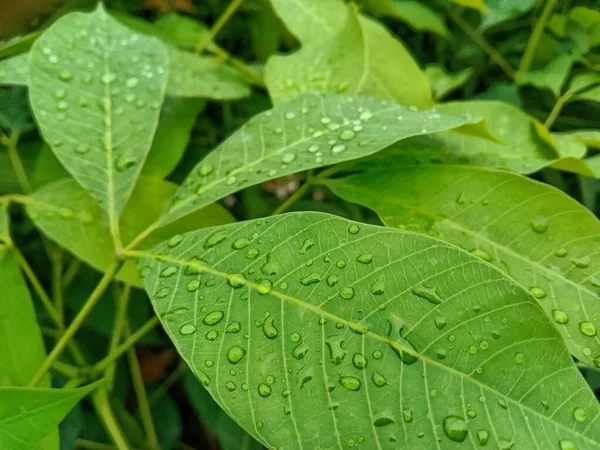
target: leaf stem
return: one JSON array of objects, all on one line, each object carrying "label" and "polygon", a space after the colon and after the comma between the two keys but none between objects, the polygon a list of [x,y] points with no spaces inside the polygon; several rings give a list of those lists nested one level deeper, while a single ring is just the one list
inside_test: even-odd
[{"label": "leaf stem", "polygon": [[[127,351],[127,357],[132,381],[138,404],[139,413],[141,417],[142,423],[147,435],[147,441],[148,447],[152,450],[159,450],[160,448],[157,435],[152,416],[149,402],[137,355],[134,347],[130,346]],[[125,333],[128,334],[129,330],[128,324],[125,322]]]},{"label": "leaf stem", "polygon": [[547,0],[543,10],[537,21],[530,37],[518,68],[518,73],[525,73],[529,71],[541,37],[547,23],[550,17],[550,15],[556,4],[556,0]]},{"label": "leaf stem", "polygon": [[113,450],[117,448],[112,445],[102,443],[88,440],[84,439],[77,439],[75,444],[77,449],[100,450]]},{"label": "leaf stem", "polygon": [[478,32],[471,27],[472,26],[448,5],[447,10],[449,16],[468,37],[483,50],[488,54],[488,55],[512,81],[515,77],[515,71],[508,61]]},{"label": "leaf stem", "polygon": [[60,355],[66,346],[71,340],[82,324],[85,319],[101,297],[104,292],[110,284],[121,264],[119,261],[110,266],[84,305],[75,318],[70,324],[60,339],[40,367],[28,386],[35,387],[41,380],[45,374]]},{"label": "leaf stem", "polygon": [[77,377],[80,371],[77,367],[65,363],[60,361],[55,361],[52,366],[52,370],[53,370],[71,379]]},{"label": "leaf stem", "polygon": [[221,16],[217,20],[213,25],[207,34],[202,37],[197,44],[195,49],[195,53],[199,55],[207,48],[214,39],[217,34],[232,16],[240,6],[244,0],[233,0],[228,6]]},{"label": "leaf stem", "polygon": [[[125,328],[127,317],[127,311],[130,299],[131,287],[130,285],[125,285],[121,294],[116,300],[116,309],[115,318],[108,350],[108,354],[111,354],[119,344],[122,335]],[[107,380],[107,388],[110,392],[113,386],[115,369],[115,365],[111,364],[105,371],[105,377]]]},{"label": "leaf stem", "polygon": [[547,129],[551,128],[555,121],[559,116],[565,104],[570,100],[571,96],[567,92],[565,94],[559,97],[549,115],[544,123],[544,125]]},{"label": "leaf stem", "polygon": [[52,261],[52,284],[51,282],[52,290],[52,297],[56,309],[61,318],[63,317],[64,313],[63,288],[62,277],[64,258],[64,250],[61,248],[50,249],[50,253]]},{"label": "leaf stem", "polygon": [[312,171],[310,171],[307,179],[302,186],[301,186],[289,197],[277,208],[271,213],[271,216],[277,215],[288,210],[291,206],[304,196],[313,185]]},{"label": "leaf stem", "polygon": [[100,389],[92,394],[92,401],[97,412],[108,434],[118,450],[127,450],[131,448],[128,443],[115,417],[110,405],[106,389]]},{"label": "leaf stem", "polygon": [[29,193],[32,189],[27,174],[17,151],[17,146],[20,136],[18,132],[13,132],[9,137],[3,136],[2,138],[2,142],[6,147],[13,169],[21,190],[25,193]]},{"label": "leaf stem", "polygon": [[187,373],[188,369],[188,364],[181,360],[179,364],[176,368],[159,386],[153,391],[149,397],[150,404],[154,404],[162,399],[167,392],[174,383],[178,381],[181,377]]}]

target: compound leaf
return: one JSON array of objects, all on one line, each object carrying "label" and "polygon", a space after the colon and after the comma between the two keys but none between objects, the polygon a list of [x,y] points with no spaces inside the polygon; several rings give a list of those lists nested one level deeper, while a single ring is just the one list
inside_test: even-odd
[{"label": "compound leaf", "polygon": [[600,406],[573,362],[560,336],[532,295],[500,271],[457,247],[421,234],[357,223],[323,213],[295,213],[179,235],[145,253],[141,252],[140,270],[157,314],[177,349],[220,406],[254,437],[269,448],[345,448],[360,443],[360,448],[456,448],[460,442],[476,448],[488,442],[495,448],[555,448],[569,444],[578,448],[594,448],[600,442]]},{"label": "compound leaf", "polygon": [[194,168],[182,185],[161,221],[165,224],[249,186],[292,173],[354,159],[374,153],[401,139],[455,128],[463,125],[479,123],[478,119],[470,117],[443,115],[433,111],[422,112],[375,98],[324,94],[307,94],[290,102],[255,116],[219,146]]},{"label": "compound leaf", "polygon": [[32,47],[30,54],[30,101],[41,133],[61,162],[77,181],[97,199],[108,213],[111,231],[115,231],[119,217],[132,191],[148,153],[157,123],[167,81],[168,61],[165,46],[157,39],[134,33],[109,16],[101,5],[93,13],[72,13],[61,18],[45,31]]}]

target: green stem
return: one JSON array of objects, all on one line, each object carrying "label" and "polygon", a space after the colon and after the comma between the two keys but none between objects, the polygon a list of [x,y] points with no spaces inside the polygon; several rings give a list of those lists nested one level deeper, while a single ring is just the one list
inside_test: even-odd
[{"label": "green stem", "polygon": [[64,313],[63,290],[62,277],[64,257],[64,251],[62,248],[58,248],[51,251],[52,259],[52,294],[55,307],[61,318],[63,317]]},{"label": "green stem", "polygon": [[221,16],[217,20],[213,25],[209,31],[198,43],[195,50],[196,54],[200,55],[210,44],[214,39],[217,34],[232,16],[239,7],[242,4],[243,0],[233,0],[228,6]]},{"label": "green stem", "polygon": [[84,305],[75,318],[71,323],[41,366],[38,371],[29,384],[29,387],[34,387],[40,382],[44,375],[60,355],[66,346],[71,340],[95,305],[99,300],[106,289],[111,283],[113,278],[120,266],[120,261],[110,266]]},{"label": "green stem", "polygon": [[555,121],[559,116],[565,104],[569,101],[571,96],[567,94],[565,94],[558,98],[555,104],[548,117],[544,123],[544,125],[547,129],[551,128]]},{"label": "green stem", "polygon": [[177,367],[152,393],[149,397],[150,404],[154,404],[162,399],[163,397],[168,391],[172,385],[178,381],[181,377],[187,373],[188,369],[187,364],[182,360]]},{"label": "green stem", "polygon": [[[132,381],[138,404],[138,407],[142,422],[147,435],[147,441],[148,447],[152,450],[159,450],[160,447],[152,416],[147,394],[135,348],[132,345],[127,351],[127,357]],[[125,323],[125,332],[128,333],[128,325]]]},{"label": "green stem", "polygon": [[74,257],[67,267],[63,275],[62,284],[65,291],[71,284],[73,280],[77,274],[81,266],[81,261]]},{"label": "green stem", "polygon": [[537,21],[530,37],[518,68],[518,73],[525,73],[529,71],[541,37],[552,12],[556,4],[556,0],[547,0],[547,1],[541,14]]},{"label": "green stem", "polygon": [[76,439],[76,449],[101,450],[113,450],[117,448],[112,445],[97,442],[84,439]]},{"label": "green stem", "polygon": [[[129,303],[131,289],[130,285],[125,285],[121,295],[116,301],[116,308],[115,319],[108,350],[108,354],[111,354],[117,347],[119,343],[125,327],[127,318],[127,311]],[[107,381],[108,390],[111,391],[113,386],[115,369],[115,364],[109,366],[105,372],[105,377]]]},{"label": "green stem", "polygon": [[64,363],[60,361],[55,361],[52,366],[52,370],[53,370],[70,379],[76,378],[79,374],[79,369],[76,367],[69,364]]},{"label": "green stem", "polygon": [[2,139],[4,145],[6,146],[13,169],[21,190],[25,193],[29,193],[31,190],[31,186],[24,167],[17,151],[17,146],[19,138],[19,132],[12,132],[10,137]]},{"label": "green stem", "polygon": [[295,203],[307,193],[309,189],[313,186],[313,182],[312,173],[309,173],[309,176],[303,185],[301,186],[289,197],[276,209],[271,213],[271,216],[278,215],[287,210]]},{"label": "green stem", "polygon": [[92,401],[97,412],[111,439],[118,450],[127,450],[131,449],[114,415],[110,405],[106,389],[100,389],[92,394]]},{"label": "green stem", "polygon": [[496,63],[509,78],[514,79],[515,76],[515,72],[513,68],[507,60],[479,33],[466,21],[449,6],[447,9],[449,16],[467,36],[483,50],[487,53],[490,58]]}]

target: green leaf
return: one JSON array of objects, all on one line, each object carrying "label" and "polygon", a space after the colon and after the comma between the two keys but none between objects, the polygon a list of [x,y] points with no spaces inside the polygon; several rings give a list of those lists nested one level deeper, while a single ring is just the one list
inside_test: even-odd
[{"label": "green leaf", "polygon": [[164,178],[172,172],[183,156],[191,135],[193,127],[200,112],[205,108],[206,104],[203,100],[192,98],[181,98],[167,97],[161,111],[159,122],[150,151],[142,171],[142,175]]},{"label": "green leaf", "polygon": [[483,13],[488,14],[490,13],[490,9],[483,0],[451,0],[452,3],[470,8],[475,9]]},{"label": "green leaf", "polygon": [[231,100],[246,97],[251,93],[248,83],[239,72],[213,57],[204,57],[170,48],[169,52],[171,67],[171,73],[167,90],[167,94],[172,96],[205,98],[217,100]]},{"label": "green leaf", "polygon": [[465,84],[470,79],[474,72],[473,68],[467,68],[458,72],[452,73],[448,72],[442,65],[436,64],[431,64],[426,67],[424,72],[430,83],[433,93],[434,99],[438,100],[442,98],[447,94],[457,89]]},{"label": "green leaf", "polygon": [[582,100],[589,101],[600,102],[600,85],[580,93],[575,96],[576,101],[577,100]]},{"label": "green leaf", "polygon": [[[111,241],[111,237],[105,214],[96,201],[72,179],[64,179],[44,186],[31,196],[31,202],[27,206],[27,212],[36,226],[47,236],[97,270],[104,271],[116,260]],[[122,238],[125,245],[154,222],[175,192],[178,187],[169,182],[154,178],[141,177],[136,186],[120,220]],[[188,218],[173,223],[167,227],[151,234],[142,246],[146,248],[176,233],[207,226],[213,226],[231,222],[233,218],[224,208],[216,204],[208,205]],[[133,262],[127,262],[116,277],[135,286],[141,286]]]},{"label": "green leaf", "polygon": [[168,60],[165,48],[157,39],[132,32],[112,18],[100,6],[90,14],[72,13],[56,21],[32,46],[30,58],[31,71],[30,101],[41,133],[61,162],[77,181],[97,199],[108,213],[111,231],[115,234],[118,218],[130,196],[148,153],[157,123],[166,85]]},{"label": "green leaf", "polygon": [[29,81],[29,54],[23,54],[21,55],[15,56],[6,59],[0,60],[0,84],[17,85],[27,85]]},{"label": "green leaf", "polygon": [[33,122],[29,108],[26,89],[23,87],[15,86],[2,89],[0,87],[0,126],[1,126],[14,132],[23,133],[33,128]]},{"label": "green leaf", "polygon": [[31,46],[40,35],[40,31],[35,31],[25,35],[15,37],[5,41],[0,42],[0,58],[5,58],[21,54],[29,50]]},{"label": "green leaf", "polygon": [[563,86],[570,72],[573,62],[571,55],[562,53],[549,62],[544,68],[524,73],[518,73],[516,79],[517,85],[531,85],[541,89],[549,89],[557,98],[560,94]]},{"label": "green leaf", "polygon": [[390,102],[367,97],[332,95],[307,94],[290,102],[255,116],[221,144],[193,169],[179,190],[170,206],[160,221],[163,225],[244,188],[292,173],[354,159],[374,153],[393,143],[411,136],[420,135],[451,129],[462,125],[478,123],[479,119],[443,115],[433,111],[420,112],[413,108],[409,109]]},{"label": "green leaf", "polygon": [[[338,92],[370,95],[408,105],[414,105],[420,108],[430,107],[433,103],[427,79],[404,45],[396,39],[380,23],[360,15],[354,6],[348,6],[347,20],[338,33],[326,42],[319,40],[307,42],[300,50],[289,56],[275,55],[268,60],[265,69],[265,80],[273,103],[278,104],[292,99],[307,91]],[[284,23],[295,7],[290,10],[285,8]]]},{"label": "green leaf", "polygon": [[[478,448],[476,442],[490,439],[492,447],[555,448],[567,440],[584,449],[599,446],[600,428],[593,425],[600,416],[599,404],[577,369],[560,336],[534,298],[502,272],[458,248],[424,235],[358,223],[320,213],[295,213],[186,234],[177,247],[164,242],[142,257],[140,269],[145,275],[145,285],[163,325],[177,349],[220,406],[247,431],[269,448],[346,448],[349,443],[364,448],[397,449],[457,448],[459,441]],[[247,240],[248,246],[236,251]]]},{"label": "green leaf", "polygon": [[206,389],[196,378],[190,371],[183,380],[188,397],[195,411],[201,419],[203,424],[217,436],[222,450],[260,450],[265,448],[254,439],[251,435],[247,433],[232,419],[225,413],[213,399]]},{"label": "green leaf", "polygon": [[418,1],[408,0],[363,0],[368,8],[374,12],[398,19],[408,24],[414,29],[419,31],[423,30],[427,31],[431,31],[443,37],[450,38],[450,33],[446,25],[442,16],[432,9]]},{"label": "green leaf", "polygon": [[578,6],[571,9],[568,15],[569,19],[579,24],[584,30],[587,36],[588,44],[590,48],[600,45],[600,12],[595,8],[589,8],[581,6]]},{"label": "green leaf", "polygon": [[489,11],[482,16],[482,21],[479,27],[483,30],[498,24],[518,17],[526,13],[534,8],[536,4],[536,0],[486,0],[486,5]]},{"label": "green leaf", "polygon": [[593,214],[574,200],[553,187],[510,173],[479,168],[447,165],[430,166],[424,165],[417,170],[412,166],[395,166],[393,171],[373,171],[329,181],[327,185],[341,198],[374,209],[386,225],[431,234],[461,247],[504,271],[534,295],[563,336],[572,354],[588,364],[594,363],[600,368],[600,340],[592,330],[600,329],[600,282],[593,275],[600,264],[595,255],[595,248],[600,242],[600,224]]},{"label": "green leaf", "polygon": [[14,450],[29,450],[55,428],[75,405],[84,397],[99,386],[102,380],[78,389],[59,389],[37,388],[7,387],[0,387],[0,448]]},{"label": "green leaf", "polygon": [[10,227],[9,217],[6,203],[0,203],[0,241],[3,241],[7,243],[10,242],[10,230],[9,225]]},{"label": "green leaf", "polygon": [[574,75],[569,85],[568,94],[575,94],[579,92],[592,87],[596,85],[600,84],[600,74],[593,72],[582,72]]},{"label": "green leaf", "polygon": [[[209,29],[205,24],[193,18],[183,15],[177,14],[172,12],[158,18],[152,25],[169,37],[175,43],[180,47],[189,50],[194,50],[199,41],[208,33]],[[212,45],[207,48],[213,49]]]}]

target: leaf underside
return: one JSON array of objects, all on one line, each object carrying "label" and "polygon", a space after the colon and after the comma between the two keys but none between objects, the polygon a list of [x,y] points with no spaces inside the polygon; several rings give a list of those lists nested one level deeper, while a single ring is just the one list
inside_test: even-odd
[{"label": "leaf underside", "polygon": [[533,297],[501,272],[456,247],[420,234],[352,222],[318,212],[285,215],[175,236],[146,254],[139,265],[146,287],[164,327],[185,360],[222,408],[253,436],[271,449],[343,448],[358,444],[365,448],[457,448],[457,443],[476,448],[489,440],[493,447],[554,448],[572,441],[579,448],[596,448],[600,440],[600,409],[560,337]]}]

